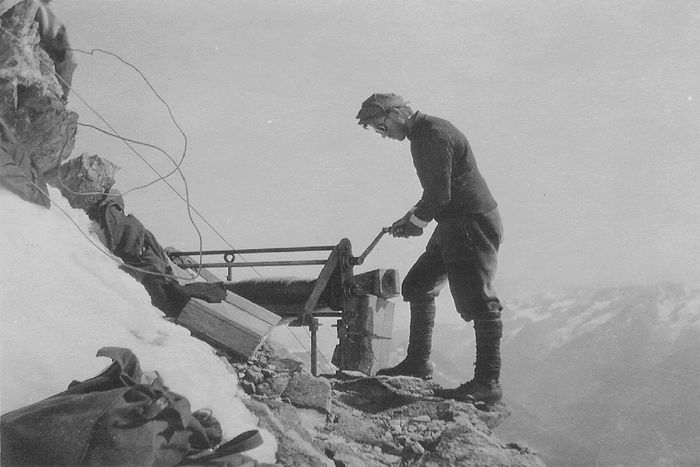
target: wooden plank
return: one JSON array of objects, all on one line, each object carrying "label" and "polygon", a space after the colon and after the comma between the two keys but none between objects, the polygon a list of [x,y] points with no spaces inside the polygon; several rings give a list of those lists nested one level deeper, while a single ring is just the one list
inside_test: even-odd
[{"label": "wooden plank", "polygon": [[225,302],[245,311],[252,316],[261,322],[263,322],[270,326],[276,326],[280,320],[280,316],[242,297],[231,292],[227,292],[227,297]]},{"label": "wooden plank", "polygon": [[[251,356],[259,346],[269,335],[272,329],[283,320],[280,316],[252,302],[229,291],[225,300],[220,303],[208,303],[198,299],[192,298],[177,318],[176,323],[188,329],[197,337],[225,350],[234,352],[247,358]],[[196,262],[192,257],[182,256],[175,259],[173,269],[177,276],[185,282],[194,282],[186,272],[179,273],[177,263],[192,264]],[[195,281],[221,282],[220,278],[207,269],[202,269],[199,276]]]},{"label": "wooden plank", "polygon": [[195,335],[223,349],[237,353],[247,358],[251,356],[259,346],[269,335],[273,327],[280,323],[282,318],[271,312],[247,300],[228,291],[226,300],[220,303],[207,303],[196,298],[191,299],[177,318],[176,323],[188,329]]}]

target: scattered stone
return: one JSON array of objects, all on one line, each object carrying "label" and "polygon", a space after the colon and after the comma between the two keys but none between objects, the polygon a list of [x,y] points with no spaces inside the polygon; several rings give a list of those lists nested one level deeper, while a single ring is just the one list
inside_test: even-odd
[{"label": "scattered stone", "polygon": [[262,383],[264,379],[263,373],[258,369],[254,367],[250,367],[245,373],[244,380],[249,381],[256,385]]},{"label": "scattered stone", "polygon": [[429,415],[418,415],[420,416],[413,417],[411,420],[411,421],[421,423],[426,423],[431,421],[431,419]]},{"label": "scattered stone", "polygon": [[288,384],[281,396],[283,398],[288,398],[291,403],[297,407],[312,408],[327,414],[330,410],[330,402],[331,386],[328,381],[303,373],[295,373],[290,379]]},{"label": "scattered stone", "polygon": [[256,387],[252,382],[243,380],[239,382],[241,387],[247,394],[252,395],[256,395],[257,391]]},{"label": "scattered stone", "polygon": [[278,396],[282,394],[287,387],[289,383],[291,377],[287,374],[278,374],[273,377],[271,386],[273,390]]},{"label": "scattered stone", "polygon": [[422,456],[425,452],[425,450],[419,442],[415,441],[409,441],[405,446],[404,450],[402,454],[407,457],[412,458],[418,458]]},{"label": "scattered stone", "polygon": [[396,433],[400,433],[403,429],[402,424],[400,420],[396,420],[391,422],[390,427],[391,432]]},{"label": "scattered stone", "polygon": [[303,366],[303,362],[289,358],[278,358],[272,357],[269,362],[269,365],[274,368],[275,371],[280,372],[300,372]]}]

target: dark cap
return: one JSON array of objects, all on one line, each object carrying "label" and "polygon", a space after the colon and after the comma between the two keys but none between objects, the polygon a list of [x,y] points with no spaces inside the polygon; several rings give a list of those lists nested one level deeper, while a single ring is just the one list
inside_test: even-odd
[{"label": "dark cap", "polygon": [[359,125],[366,125],[368,121],[393,108],[405,107],[408,103],[399,95],[392,93],[375,93],[363,102],[361,108],[356,117]]}]

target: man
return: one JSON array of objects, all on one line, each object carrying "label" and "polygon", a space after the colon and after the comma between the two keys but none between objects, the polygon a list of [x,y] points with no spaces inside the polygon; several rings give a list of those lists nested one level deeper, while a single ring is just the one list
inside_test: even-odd
[{"label": "man", "polygon": [[500,341],[502,336],[501,305],[492,287],[497,263],[497,253],[502,237],[502,225],[496,203],[478,169],[470,146],[465,136],[448,121],[412,110],[400,95],[391,94],[374,94],[364,101],[356,117],[364,128],[370,127],[382,136],[401,141],[408,138],[413,161],[423,190],[422,199],[400,219],[393,223],[390,233],[395,237],[421,236],[424,228],[434,219],[438,223],[423,253],[408,273],[402,285],[403,300],[410,303],[411,319],[407,357],[396,366],[380,370],[377,374],[391,376],[404,375],[428,379],[432,377],[433,367],[430,358],[435,312],[435,298],[447,281],[457,310],[465,322],[473,321],[476,340],[476,358],[474,379],[454,389],[441,390],[438,395],[464,401],[498,402],[503,396],[499,381],[501,364]]}]

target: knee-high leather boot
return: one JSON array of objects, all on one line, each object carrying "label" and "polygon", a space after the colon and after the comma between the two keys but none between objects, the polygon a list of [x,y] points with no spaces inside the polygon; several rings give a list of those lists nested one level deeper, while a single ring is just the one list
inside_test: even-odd
[{"label": "knee-high leather boot", "polygon": [[500,344],[502,336],[502,323],[500,317],[496,319],[475,320],[474,323],[476,346],[476,357],[474,379],[481,381],[493,381],[498,382],[500,378],[501,361]]},{"label": "knee-high leather boot", "polygon": [[468,402],[483,402],[492,403],[499,402],[502,398],[502,388],[499,381],[501,365],[500,344],[502,336],[502,322],[499,316],[489,316],[489,319],[475,319],[474,324],[476,343],[476,358],[474,376],[472,380],[456,388],[436,391],[437,396]]},{"label": "knee-high leather boot", "polygon": [[385,376],[411,376],[426,379],[432,379],[433,367],[430,359],[432,344],[432,334],[436,309],[435,302],[433,301],[428,303],[410,303],[411,317],[409,338],[409,342],[406,358],[396,366],[379,370],[376,375]]}]

